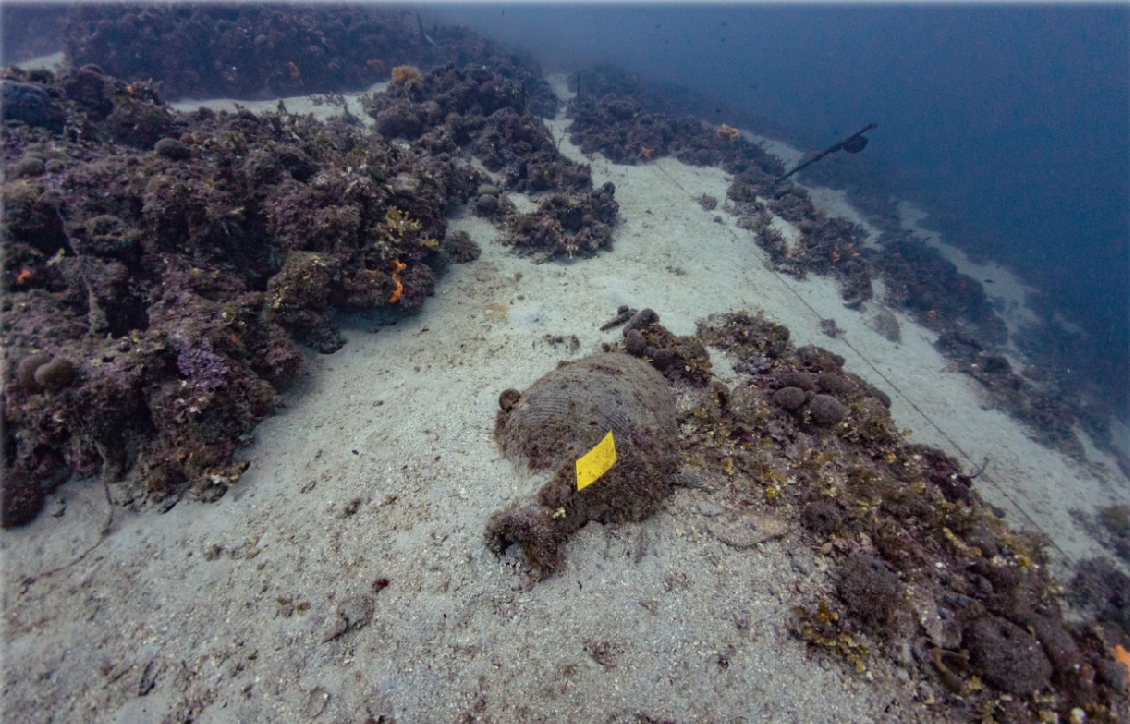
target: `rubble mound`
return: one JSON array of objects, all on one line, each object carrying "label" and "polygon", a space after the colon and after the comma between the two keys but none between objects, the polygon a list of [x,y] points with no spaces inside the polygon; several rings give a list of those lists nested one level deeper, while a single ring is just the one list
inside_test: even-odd
[{"label": "rubble mound", "polygon": [[[506,456],[533,472],[552,471],[552,478],[489,518],[485,538],[499,555],[511,544],[519,543],[536,575],[541,579],[554,572],[559,544],[590,520],[609,522],[637,521],[652,515],[671,491],[678,462],[675,400],[663,377],[646,363],[624,354],[603,353],[560,365],[515,398],[512,390],[504,394],[494,433]],[[616,463],[592,484],[577,490],[576,462],[612,432],[616,450]]]}]

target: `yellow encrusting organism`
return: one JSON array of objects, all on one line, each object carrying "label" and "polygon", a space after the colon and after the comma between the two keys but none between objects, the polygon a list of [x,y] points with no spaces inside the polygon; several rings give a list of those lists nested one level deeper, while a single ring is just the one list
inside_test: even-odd
[{"label": "yellow encrusting organism", "polygon": [[726,124],[722,124],[716,131],[716,136],[719,138],[725,139],[729,142],[737,141],[740,136],[740,132],[737,128],[731,127]]},{"label": "yellow encrusting organism", "polygon": [[421,82],[422,78],[421,72],[415,66],[405,65],[395,66],[392,70],[390,83],[394,86],[402,86],[409,87]]}]

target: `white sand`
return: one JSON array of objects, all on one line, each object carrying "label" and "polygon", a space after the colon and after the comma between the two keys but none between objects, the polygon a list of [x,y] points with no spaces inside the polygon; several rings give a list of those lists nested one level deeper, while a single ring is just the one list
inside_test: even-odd
[{"label": "white sand", "polygon": [[1041,320],[1030,308],[1027,303],[1028,296],[1036,291],[1024,283],[1010,268],[992,261],[983,264],[974,262],[961,250],[945,243],[938,232],[925,228],[922,224],[927,218],[927,213],[910,202],[903,201],[898,204],[898,213],[902,227],[935,248],[957,267],[958,272],[983,282],[983,286],[990,301],[994,302],[998,312],[1007,324],[1010,337],[1019,333],[1021,327],[1027,325],[1041,325]]},{"label": "white sand", "polygon": [[50,70],[57,73],[66,67],[65,53],[62,50],[56,53],[27,60],[16,64],[20,68],[27,70]]},{"label": "white sand", "polygon": [[865,246],[876,248],[881,231],[869,223],[846,199],[847,192],[842,190],[835,190],[823,187],[805,187],[808,191],[813,204],[828,216],[842,218],[858,225],[864,230],[864,242]]},{"label": "white sand", "polygon": [[[903,343],[892,345],[842,305],[831,279],[798,282],[769,272],[752,238],[726,211],[703,212],[695,200],[704,192],[723,200],[729,180],[720,170],[685,167],[670,158],[636,168],[585,158],[567,141],[561,151],[593,165],[594,184],[615,181],[622,219],[613,252],[575,263],[536,265],[506,253],[489,224],[468,215],[451,220],[484,246],[481,260],[449,270],[419,315],[375,332],[364,319],[347,329],[348,344],[334,355],[311,355],[285,410],[258,427],[249,472],[218,504],[181,503],[164,515],[113,510],[112,534],[80,563],[22,586],[20,580],[66,564],[98,537],[109,510],[97,482],[68,483],[33,525],[0,535],[5,561],[5,706],[28,721],[51,712],[57,721],[166,721],[192,714],[197,722],[310,721],[362,722],[385,713],[402,722],[452,722],[464,713],[496,721],[629,722],[638,711],[660,720],[789,722],[914,721],[925,712],[897,671],[877,666],[871,681],[829,658],[807,658],[804,644],[785,632],[791,605],[812,601],[828,588],[823,561],[812,557],[797,532],[750,550],[730,549],[708,532],[721,500],[700,487],[680,489],[662,512],[639,525],[589,526],[568,541],[556,576],[523,591],[513,559],[496,560],[482,542],[485,518],[530,483],[499,455],[491,434],[499,391],[527,386],[562,359],[582,356],[619,337],[597,329],[622,304],[654,308],[675,334],[693,333],[695,321],[715,312],[758,309],[791,328],[796,345],[815,343],[845,356],[849,367],[891,394],[895,418],[919,441],[935,444],[966,462],[994,461],[979,483],[987,499],[1005,508],[1014,524],[1038,524],[1072,558],[1096,553],[1096,544],[1074,526],[1066,508],[1126,501],[1125,482],[1110,472],[1097,476],[1034,444],[1002,413],[984,409],[974,380],[944,371],[947,363],[931,348],[932,335],[899,314]],[[330,642],[322,640],[338,605],[361,596],[376,603],[371,623]],[[847,332],[835,340],[818,332],[819,319],[832,317]],[[578,337],[577,350],[545,341],[545,335]],[[382,576],[392,584],[373,597],[370,584]]]},{"label": "white sand", "polygon": [[184,112],[193,112],[202,106],[214,110],[225,110],[232,111],[240,107],[245,108],[256,114],[267,112],[277,112],[280,100],[285,105],[288,112],[303,115],[311,114],[319,121],[342,115],[344,109],[368,126],[374,125],[374,120],[366,114],[360,101],[361,96],[367,94],[377,94],[383,92],[387,86],[388,82],[379,82],[361,92],[343,94],[336,100],[328,96],[303,96],[269,100],[251,101],[228,99],[183,100],[168,104],[171,108]]},{"label": "white sand", "polygon": [[[824,306],[811,305],[822,315],[836,318],[838,327],[850,330],[843,343],[852,348],[847,352],[834,340],[812,341],[847,357],[848,367],[892,394],[892,413],[899,424],[913,431],[908,439],[937,446],[964,463],[966,469],[977,469],[987,457],[992,461],[977,485],[987,502],[1007,510],[1012,526],[1042,532],[1050,536],[1063,563],[1102,553],[1102,549],[1071,515],[1072,508],[1091,513],[1094,508],[1128,502],[1130,490],[1113,457],[1095,448],[1083,430],[1076,429],[1091,465],[1088,469],[1028,439],[1022,426],[998,411],[984,408],[990,404],[975,380],[948,371],[948,362],[931,347],[937,335],[895,311],[902,331],[902,344],[894,345],[865,328],[862,336],[849,334],[861,317],[831,303]],[[981,264],[971,261],[963,251],[945,243],[940,234],[921,225],[928,214],[908,201],[897,204],[902,227],[935,248],[962,273],[985,283],[986,293],[1006,323],[1011,339],[1024,325],[1040,325],[1040,319],[1027,305],[1028,295],[1033,292],[1011,269],[995,262]],[[873,244],[879,234],[846,199],[846,192],[820,187],[806,187],[815,206],[829,216],[844,218],[863,227],[868,242]],[[751,141],[760,142],[790,168],[798,162],[802,153],[780,142],[750,134]],[[1012,339],[1005,351],[1016,369],[1022,368]],[[1116,443],[1126,445],[1125,427],[1114,421]],[[878,279],[873,309],[882,306],[882,280]],[[763,307],[772,317],[782,313]],[[790,322],[786,322],[796,334],[799,330]],[[812,286],[807,281],[796,288]]]}]

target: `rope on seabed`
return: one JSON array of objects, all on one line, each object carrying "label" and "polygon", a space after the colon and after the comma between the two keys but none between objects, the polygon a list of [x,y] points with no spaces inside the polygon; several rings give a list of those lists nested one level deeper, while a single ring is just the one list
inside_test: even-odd
[{"label": "rope on seabed", "polygon": [[[842,342],[850,349],[877,375],[911,407],[972,466],[973,458],[936,423],[908,396],[865,356],[845,338],[839,337]],[[1019,512],[1032,527],[1044,535],[1045,539],[1066,559],[1070,561],[1070,556],[1056,543],[1051,535],[1039,525],[1004,487],[985,474],[986,460],[977,470],[976,474],[987,482]],[[774,270],[774,276],[819,320],[824,319],[803,297]]]},{"label": "rope on seabed", "polygon": [[[936,423],[907,395],[884,374],[869,358],[864,355],[844,337],[837,337],[861,360],[913,409],[972,466],[974,464],[971,456]],[[1035,519],[1009,494],[1005,487],[985,474],[986,460],[975,474],[987,482],[1018,511],[1031,527],[1040,532],[1054,549],[1070,562],[1070,557],[1055,541],[1053,537],[1037,523]],[[819,320],[823,318],[778,271],[771,269],[774,277],[803,305]],[[693,195],[658,164],[649,164],[662,172],[692,200],[696,200]],[[735,241],[743,241],[731,228],[725,227]]]}]

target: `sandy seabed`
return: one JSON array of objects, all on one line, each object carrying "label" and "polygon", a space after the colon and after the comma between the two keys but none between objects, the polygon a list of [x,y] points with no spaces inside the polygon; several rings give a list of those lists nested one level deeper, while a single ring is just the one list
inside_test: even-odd
[{"label": "sandy seabed", "polygon": [[[525,473],[503,458],[491,435],[499,391],[525,387],[563,360],[581,357],[619,339],[619,330],[598,331],[620,305],[654,309],[671,332],[688,335],[710,313],[758,309],[791,329],[795,345],[816,344],[846,357],[846,367],[891,395],[893,417],[913,441],[936,445],[971,469],[992,458],[976,488],[1016,526],[1046,532],[1062,564],[1101,552],[1097,542],[1076,524],[1069,511],[1129,502],[1127,482],[1099,451],[1086,468],[1030,440],[1018,424],[986,403],[975,380],[953,372],[933,348],[934,334],[897,312],[902,341],[895,345],[867,326],[880,301],[860,313],[844,308],[832,279],[797,280],[772,273],[752,237],[723,207],[706,213],[696,201],[704,192],[724,201],[730,178],[719,169],[687,167],[668,157],[634,168],[586,157],[564,140],[560,151],[592,167],[594,185],[615,182],[621,217],[613,250],[583,262],[536,264],[507,252],[491,223],[467,214],[450,219],[484,247],[479,261],[450,268],[419,315],[389,326],[361,317],[345,320],[346,347],[331,355],[308,354],[301,379],[286,396],[286,409],[258,426],[243,479],[217,504],[182,502],[163,514],[110,507],[100,481],[75,481],[58,490],[36,523],[0,535],[4,561],[4,712],[13,721],[136,722],[371,721],[764,722],[931,721],[923,688],[900,666],[877,664],[866,676],[825,655],[813,656],[786,630],[791,608],[832,590],[825,561],[811,553],[798,532],[751,549],[735,550],[711,535],[708,521],[723,512],[708,486],[679,488],[659,514],[639,524],[608,526],[591,523],[567,542],[557,574],[533,587],[524,585],[517,557],[495,558],[482,540],[486,518],[529,485]],[[978,267],[944,246],[963,272],[996,279],[991,293],[1006,298],[1010,327],[1024,320],[1023,287],[1003,269]],[[836,191],[814,189],[813,200],[829,214],[863,222]],[[821,334],[819,322],[831,318],[843,332],[834,339]],[[714,368],[725,381],[730,363],[714,349]],[[286,99],[290,112],[315,110],[306,100]],[[908,228],[918,221],[914,208],[902,205]],[[550,124],[559,139],[566,134],[563,116]]]}]

